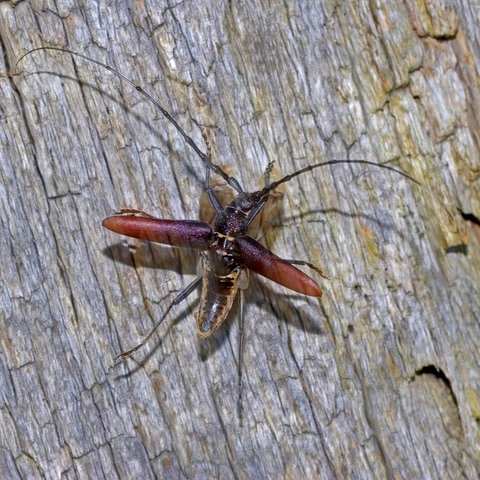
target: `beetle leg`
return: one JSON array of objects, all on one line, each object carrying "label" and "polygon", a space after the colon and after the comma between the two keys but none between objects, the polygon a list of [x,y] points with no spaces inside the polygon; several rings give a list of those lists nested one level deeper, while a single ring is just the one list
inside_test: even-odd
[{"label": "beetle leg", "polygon": [[138,345],[131,349],[122,353],[116,357],[116,361],[120,358],[124,359],[130,356],[136,351],[145,345],[166,317],[169,312],[173,306],[177,305],[185,299],[201,284],[202,278],[197,278],[192,282],[178,294],[176,298],[172,301],[162,316],[155,324],[153,327]]},{"label": "beetle leg", "polygon": [[152,218],[157,218],[152,215],[147,213],[147,212],[141,210],[130,208],[122,208],[118,211],[114,213],[117,215],[138,215],[143,217]]},{"label": "beetle leg", "polygon": [[329,280],[329,276],[325,274],[325,272],[315,265],[311,263],[306,261],[300,260],[282,259],[285,261],[291,264],[296,265],[306,266],[312,269],[325,279]]}]

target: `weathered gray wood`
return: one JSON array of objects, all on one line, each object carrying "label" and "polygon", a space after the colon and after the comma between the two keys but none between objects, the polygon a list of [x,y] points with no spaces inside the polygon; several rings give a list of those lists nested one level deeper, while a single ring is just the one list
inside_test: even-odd
[{"label": "weathered gray wood", "polygon": [[[0,301],[0,465],[2,478],[371,478],[477,478],[480,439],[479,320],[480,316],[479,167],[479,2],[275,2],[181,2],[177,5],[148,0],[92,4],[0,3],[0,30],[4,61],[1,66]],[[217,164],[228,165],[249,191],[255,188],[269,160],[283,173],[331,158],[363,158],[400,167],[423,183],[421,187],[387,171],[355,165],[315,171],[287,184],[282,221],[266,240],[277,253],[288,258],[307,258],[332,275],[321,300],[301,297],[253,276],[247,295],[244,364],[244,426],[237,419],[238,318],[234,317],[205,348],[195,335],[194,299],[175,309],[153,340],[126,365],[115,365],[115,355],[137,343],[179,290],[195,277],[195,260],[190,253],[138,244],[132,255],[125,240],[101,229],[101,220],[120,206],[137,207],[164,218],[198,218],[203,166],[169,123],[136,92],[102,69],[64,54],[38,52],[23,60],[18,75],[13,71],[16,60],[29,49],[43,45],[64,46],[105,61],[153,92],[202,147],[202,127],[208,132]]]}]

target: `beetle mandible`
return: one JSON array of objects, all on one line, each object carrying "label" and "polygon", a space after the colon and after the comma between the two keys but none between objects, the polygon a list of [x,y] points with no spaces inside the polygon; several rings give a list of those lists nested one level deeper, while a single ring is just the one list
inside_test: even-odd
[{"label": "beetle mandible", "polygon": [[[215,211],[216,217],[212,225],[206,222],[191,220],[170,220],[157,218],[140,210],[122,209],[114,215],[103,220],[102,225],[113,232],[148,241],[201,251],[205,259],[204,273],[179,293],[140,344],[120,355],[124,359],[145,345],[173,307],[181,302],[201,284],[201,295],[197,318],[197,332],[203,339],[211,336],[224,322],[231,308],[239,287],[239,277],[244,270],[250,270],[296,292],[320,298],[322,292],[317,282],[293,265],[307,266],[326,278],[321,269],[306,261],[282,259],[248,235],[251,224],[266,204],[270,193],[279,186],[302,174],[324,166],[351,163],[363,164],[386,169],[418,183],[414,178],[402,171],[390,166],[365,160],[331,160],[307,166],[276,181],[270,181],[271,164],[266,168],[264,188],[254,192],[245,192],[235,177],[229,175],[219,166],[212,162],[210,154],[203,152],[193,140],[161,104],[140,86],[117,70],[104,63],[77,52],[62,48],[45,46],[30,50],[17,61],[17,66],[27,55],[40,50],[54,50],[76,56],[106,69],[134,88],[151,102],[176,129],[205,165],[206,169],[204,188]],[[237,195],[224,207],[210,185],[210,172],[220,175]]]}]

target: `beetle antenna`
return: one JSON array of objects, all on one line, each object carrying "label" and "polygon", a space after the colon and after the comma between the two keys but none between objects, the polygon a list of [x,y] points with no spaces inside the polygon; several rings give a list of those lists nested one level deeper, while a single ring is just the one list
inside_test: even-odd
[{"label": "beetle antenna", "polygon": [[[27,56],[37,51],[44,50],[58,51],[75,56],[102,67],[113,74],[132,87],[151,102],[177,130],[188,144],[206,165],[208,169],[222,177],[231,187],[240,194],[243,190],[236,178],[228,175],[221,167],[212,162],[210,155],[202,151],[195,142],[183,129],[166,109],[151,95],[131,79],[109,65],[80,53],[64,48],[49,46],[43,46],[31,50],[21,56],[16,63],[15,68],[17,68],[20,62]],[[370,165],[386,169],[394,172],[420,185],[420,183],[411,176],[400,170],[387,165],[377,163],[366,160],[331,160],[326,162],[310,165],[284,177],[277,181],[268,184],[269,177],[271,169],[271,164],[267,169],[265,176],[266,184],[264,188],[258,192],[259,198],[263,198],[271,191],[280,185],[289,181],[297,176],[310,171],[316,168],[332,165],[346,163],[354,163]]]},{"label": "beetle antenna", "polygon": [[209,169],[220,176],[233,188],[239,193],[243,190],[237,180],[227,174],[217,165],[212,162],[210,156],[202,151],[194,141],[183,129],[166,109],[151,95],[139,85],[129,78],[109,65],[78,52],[63,48],[50,46],[43,46],[31,50],[21,56],[16,63],[15,68],[17,68],[20,62],[27,56],[37,51],[45,50],[60,51],[58,52],[68,53],[73,56],[79,57],[87,61],[102,67],[110,72],[132,87],[151,102],[177,130],[185,140],[188,145],[192,148]]},{"label": "beetle antenna", "polygon": [[353,164],[351,163],[369,165],[386,169],[403,176],[421,186],[421,184],[411,176],[401,170],[395,168],[388,165],[381,164],[366,160],[362,160],[358,159],[354,160],[348,160],[332,160],[311,165],[309,165],[297,171],[267,185],[263,189],[258,192],[258,197],[263,198],[280,185],[289,181],[302,174],[313,170],[314,169],[331,165],[344,164]]}]

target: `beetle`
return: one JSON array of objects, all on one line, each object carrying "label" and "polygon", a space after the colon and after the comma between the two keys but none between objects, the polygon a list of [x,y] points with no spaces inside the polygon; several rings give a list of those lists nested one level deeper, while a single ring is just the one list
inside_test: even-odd
[{"label": "beetle", "polygon": [[[106,69],[134,88],[151,102],[176,129],[205,165],[205,176],[204,187],[216,216],[213,225],[201,221],[160,219],[140,210],[122,209],[115,214],[103,220],[102,225],[113,232],[148,241],[201,251],[204,258],[204,274],[195,280],[177,295],[140,344],[118,356],[125,358],[144,346],[174,306],[178,304],[201,285],[201,294],[197,318],[197,331],[201,338],[208,338],[224,323],[239,289],[239,278],[245,270],[250,270],[300,294],[316,297],[322,296],[322,291],[316,281],[299,269],[295,265],[307,266],[324,278],[328,278],[320,268],[306,261],[282,259],[266,248],[248,234],[254,220],[265,206],[271,193],[278,187],[298,176],[318,168],[330,165],[357,163],[386,169],[419,183],[409,175],[393,167],[365,160],[331,160],[307,166],[276,181],[269,181],[273,164],[269,164],[265,173],[265,186],[258,191],[246,192],[235,177],[229,175],[219,166],[212,162],[210,153],[204,153],[162,105],[139,85],[108,65],[77,52],[62,48],[46,46],[30,50],[17,61],[17,66],[23,58],[38,50],[53,50],[76,56]],[[237,194],[227,205],[222,205],[210,183],[210,173],[218,174]],[[242,308],[239,316],[243,318]]]}]

